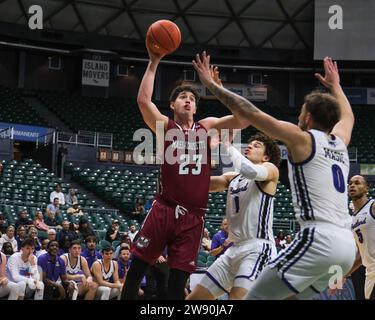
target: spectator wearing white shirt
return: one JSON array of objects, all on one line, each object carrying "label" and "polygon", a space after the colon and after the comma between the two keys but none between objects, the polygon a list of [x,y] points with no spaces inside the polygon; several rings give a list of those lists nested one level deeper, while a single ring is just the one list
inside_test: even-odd
[{"label": "spectator wearing white shirt", "polygon": [[8,275],[9,280],[13,282],[18,283],[22,282],[25,283],[25,297],[31,297],[34,293],[34,300],[42,300],[44,291],[44,283],[40,279],[40,275],[38,271],[37,264],[37,258],[33,253],[35,245],[33,239],[27,238],[22,242],[21,247],[21,251],[13,254],[8,261],[8,265],[7,269]]},{"label": "spectator wearing white shirt", "polygon": [[138,232],[138,231],[135,226],[136,225],[131,225],[128,233],[128,237],[129,237],[132,243],[133,243],[134,239]]},{"label": "spectator wearing white shirt", "polygon": [[22,283],[16,283],[9,281],[8,276],[7,278],[6,271],[7,259],[6,255],[1,252],[0,253],[0,298],[2,298],[8,295],[8,300],[16,300],[21,298],[22,299],[24,295],[25,289],[25,285]]},{"label": "spectator wearing white shirt", "polygon": [[50,197],[50,203],[53,203],[55,198],[58,198],[59,200],[59,204],[61,205],[65,205],[65,197],[63,193],[60,185],[56,185],[55,190],[56,191],[51,192]]}]

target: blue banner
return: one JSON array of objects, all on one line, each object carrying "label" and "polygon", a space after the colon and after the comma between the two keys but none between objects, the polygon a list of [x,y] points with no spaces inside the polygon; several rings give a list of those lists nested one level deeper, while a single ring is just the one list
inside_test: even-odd
[{"label": "blue banner", "polygon": [[367,100],[367,88],[348,88],[344,87],[343,89],[349,101],[352,105],[364,105],[368,103]]},{"label": "blue banner", "polygon": [[38,137],[45,135],[48,133],[49,128],[36,126],[7,123],[0,122],[0,130],[11,127],[15,128],[14,129],[14,140],[29,141],[34,142],[36,141]]}]

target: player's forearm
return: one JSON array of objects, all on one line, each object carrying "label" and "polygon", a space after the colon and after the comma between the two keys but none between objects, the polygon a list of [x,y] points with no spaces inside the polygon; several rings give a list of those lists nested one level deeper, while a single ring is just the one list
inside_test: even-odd
[{"label": "player's forearm", "polygon": [[223,87],[218,85],[212,80],[207,86],[211,93],[217,97],[232,113],[236,117],[241,119],[245,118],[251,122],[256,119],[256,114],[261,111],[249,101],[243,97],[240,96]]},{"label": "player's forearm", "polygon": [[224,248],[221,246],[220,246],[216,248],[211,250],[210,253],[210,255],[215,256],[216,256],[222,252]]},{"label": "player's forearm", "polygon": [[152,62],[150,61],[147,68],[142,80],[138,93],[138,95],[137,100],[140,107],[142,103],[146,103],[151,101],[154,88],[154,84],[158,63]]},{"label": "player's forearm", "polygon": [[253,179],[257,181],[263,181],[267,180],[268,174],[267,168],[262,165],[257,165],[253,163],[248,159],[243,156],[239,151],[232,146],[224,146],[227,150],[229,154],[234,167],[235,171],[241,173],[245,177],[249,179]]}]

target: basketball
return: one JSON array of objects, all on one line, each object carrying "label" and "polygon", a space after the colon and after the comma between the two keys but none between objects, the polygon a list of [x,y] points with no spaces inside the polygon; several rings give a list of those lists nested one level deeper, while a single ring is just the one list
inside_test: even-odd
[{"label": "basketball", "polygon": [[171,21],[167,20],[158,20],[150,26],[147,32],[146,39],[146,44],[149,49],[156,54],[161,55],[171,54],[173,52],[179,47],[181,40],[181,34],[179,29],[177,25]]}]

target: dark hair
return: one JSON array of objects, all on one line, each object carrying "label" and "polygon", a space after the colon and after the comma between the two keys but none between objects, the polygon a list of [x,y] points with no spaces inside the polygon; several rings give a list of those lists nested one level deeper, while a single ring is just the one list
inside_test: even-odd
[{"label": "dark hair", "polygon": [[[51,240],[53,241],[49,241],[47,245],[47,249],[49,249],[52,243],[57,243],[57,244],[59,248],[59,244],[57,240]],[[43,240],[45,240],[44,238]]]},{"label": "dark hair", "polygon": [[248,143],[250,143],[253,141],[259,141],[263,143],[265,147],[265,155],[266,155],[270,158],[269,162],[273,163],[275,166],[279,167],[281,160],[280,150],[276,142],[264,134],[259,132],[249,138]]},{"label": "dark hair", "polygon": [[97,243],[97,240],[95,236],[91,235],[90,235],[86,237],[85,240],[86,243],[91,242],[91,241]]},{"label": "dark hair", "polygon": [[32,239],[28,237],[27,239],[26,237],[26,239],[22,241],[21,246],[22,249],[24,247],[27,246],[35,247],[35,241]]},{"label": "dark hair", "polygon": [[109,244],[107,245],[105,245],[103,246],[101,251],[104,253],[105,252],[112,251],[113,253],[113,249],[111,245]]},{"label": "dark hair", "polygon": [[58,196],[57,198],[56,196],[54,199],[55,202],[55,200],[59,200]]},{"label": "dark hair", "polygon": [[69,250],[72,246],[77,245],[81,246],[81,241],[79,240],[74,240],[70,242],[69,245]]},{"label": "dark hair", "polygon": [[340,117],[340,110],[339,105],[337,101],[331,94],[325,93],[318,91],[314,91],[309,94],[305,96],[304,102],[305,106],[305,110],[311,114],[315,123],[319,129],[329,132],[333,129],[334,125],[339,121]]},{"label": "dark hair", "polygon": [[170,96],[169,101],[171,102],[175,101],[180,93],[185,91],[188,92],[192,92],[195,97],[196,102],[196,106],[198,105],[200,97],[199,96],[198,92],[192,86],[188,85],[180,85],[176,87],[175,87],[172,92]]},{"label": "dark hair", "polygon": [[128,247],[121,247],[119,251],[119,256],[123,250],[131,251],[130,250],[130,248]]}]

